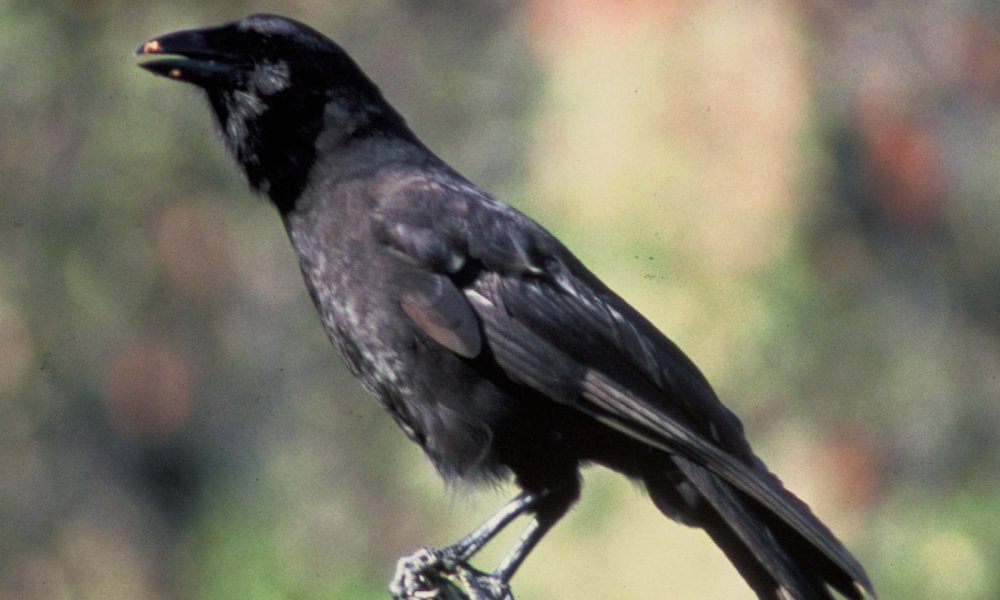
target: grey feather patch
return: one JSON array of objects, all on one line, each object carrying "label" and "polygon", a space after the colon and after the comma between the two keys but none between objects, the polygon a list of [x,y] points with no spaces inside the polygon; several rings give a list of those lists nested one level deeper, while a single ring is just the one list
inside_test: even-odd
[{"label": "grey feather patch", "polygon": [[473,358],[479,354],[482,343],[478,321],[472,309],[462,294],[448,278],[441,276],[432,276],[422,285],[417,286],[403,294],[401,304],[404,311],[424,333],[434,340],[457,354],[466,358]]}]

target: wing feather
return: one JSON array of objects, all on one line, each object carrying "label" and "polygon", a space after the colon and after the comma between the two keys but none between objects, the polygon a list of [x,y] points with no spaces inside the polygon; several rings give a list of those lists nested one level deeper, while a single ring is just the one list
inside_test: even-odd
[{"label": "wing feather", "polygon": [[455,353],[466,358],[473,358],[480,353],[482,343],[479,328],[478,320],[469,304],[451,280],[444,276],[428,274],[418,282],[414,282],[402,295],[400,303],[404,312],[431,338]]}]

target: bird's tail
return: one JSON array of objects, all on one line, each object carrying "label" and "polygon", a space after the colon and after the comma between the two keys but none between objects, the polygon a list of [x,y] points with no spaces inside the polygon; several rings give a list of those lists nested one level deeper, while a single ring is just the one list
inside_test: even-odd
[{"label": "bird's tail", "polygon": [[760,599],[832,600],[831,587],[852,600],[864,600],[866,590],[871,598],[875,596],[862,568],[836,538],[812,514],[807,506],[784,489],[775,477],[774,481],[785,497],[781,509],[794,511],[814,522],[826,534],[820,545],[810,542],[787,523],[777,511],[771,511],[732,486],[709,470],[681,456],[673,456],[673,462],[679,470],[670,477],[646,477],[646,485],[654,502],[667,516],[704,529],[726,555]]}]

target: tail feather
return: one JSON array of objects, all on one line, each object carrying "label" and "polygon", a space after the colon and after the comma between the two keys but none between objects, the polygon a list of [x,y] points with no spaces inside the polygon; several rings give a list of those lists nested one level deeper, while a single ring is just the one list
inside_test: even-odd
[{"label": "tail feather", "polygon": [[[851,600],[863,600],[864,596],[859,585],[870,588],[866,580],[859,583],[854,575],[845,571],[826,552],[847,552],[831,533],[822,548],[810,543],[783,520],[709,470],[681,456],[673,456],[673,461],[685,483],[679,490],[676,475],[668,480],[661,474],[659,483],[646,478],[647,487],[656,504],[667,515],[702,528],[724,552],[759,598],[766,600],[789,598],[800,600],[833,600],[828,586],[835,588]],[[790,498],[789,505],[818,522],[806,506],[781,488]]]}]

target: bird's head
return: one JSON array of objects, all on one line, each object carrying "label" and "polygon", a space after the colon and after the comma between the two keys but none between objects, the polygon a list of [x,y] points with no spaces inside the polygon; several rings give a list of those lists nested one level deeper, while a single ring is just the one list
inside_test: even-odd
[{"label": "bird's head", "polygon": [[317,144],[334,147],[373,135],[388,135],[408,131],[401,117],[387,104],[378,89],[339,45],[310,27],[284,16],[257,14],[219,26],[178,31],[158,36],[139,46],[137,56],[154,58],[138,65],[154,74],[196,85],[206,92],[223,141],[246,173],[252,188],[269,195],[282,210],[291,208],[304,187],[317,155]]}]

